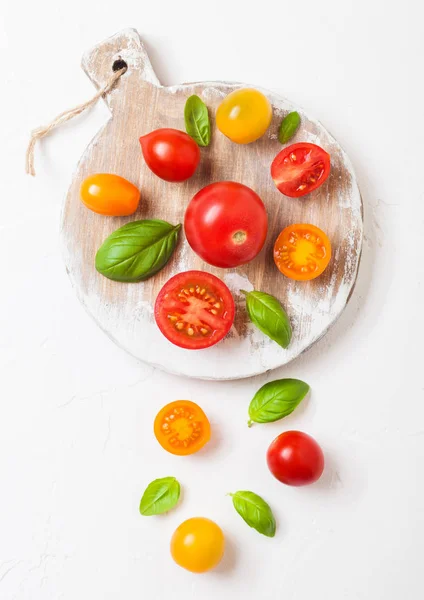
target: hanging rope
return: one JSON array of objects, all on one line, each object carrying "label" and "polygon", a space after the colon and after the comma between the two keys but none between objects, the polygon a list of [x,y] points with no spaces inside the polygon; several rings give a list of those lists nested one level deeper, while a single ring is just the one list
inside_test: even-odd
[{"label": "hanging rope", "polygon": [[127,67],[126,66],[113,73],[110,79],[90,100],[60,114],[49,124],[38,128],[32,131],[31,136],[26,153],[26,173],[35,176],[34,159],[34,154],[36,142],[50,133],[53,129],[77,116],[94,105],[99,99],[107,94],[111,91],[118,80],[126,71]]}]

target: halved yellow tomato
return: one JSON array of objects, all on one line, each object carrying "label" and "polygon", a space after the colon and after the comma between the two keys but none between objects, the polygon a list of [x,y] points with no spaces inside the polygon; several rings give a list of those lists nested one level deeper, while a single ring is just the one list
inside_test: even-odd
[{"label": "halved yellow tomato", "polygon": [[164,449],[173,454],[178,455],[187,455],[192,454],[200,450],[210,440],[210,424],[208,418],[200,407],[196,404],[188,400],[178,400],[165,405],[157,415],[154,422],[154,432],[157,440]]},{"label": "halved yellow tomato", "polygon": [[286,276],[295,280],[311,280],[321,275],[328,265],[331,258],[331,244],[326,234],[316,226],[308,224],[294,224],[285,228],[280,234],[275,242],[274,251],[274,260],[279,270]]}]

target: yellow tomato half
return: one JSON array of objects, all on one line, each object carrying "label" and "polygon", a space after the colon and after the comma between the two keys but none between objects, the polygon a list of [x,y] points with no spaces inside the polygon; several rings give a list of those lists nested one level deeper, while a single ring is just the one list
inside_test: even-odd
[{"label": "yellow tomato half", "polygon": [[172,537],[171,542],[171,554],[175,562],[180,566],[190,571],[197,573],[202,573],[214,568],[221,560],[223,556],[225,547],[225,540],[224,535],[221,529],[216,523],[209,519],[201,517],[197,517],[186,520],[177,528]]},{"label": "yellow tomato half", "polygon": [[261,137],[265,133],[271,122],[272,116],[272,107],[266,96],[257,90],[249,88],[244,88],[232,92],[226,96],[219,106],[216,113],[216,123],[219,130],[227,137],[234,142],[241,144],[246,144],[254,141]]},{"label": "yellow tomato half", "polygon": [[86,178],[82,183],[80,191],[81,199],[85,206],[96,213],[109,216],[127,216],[133,214],[137,209],[140,198],[140,192],[137,187],[127,180],[115,174],[99,173]]}]

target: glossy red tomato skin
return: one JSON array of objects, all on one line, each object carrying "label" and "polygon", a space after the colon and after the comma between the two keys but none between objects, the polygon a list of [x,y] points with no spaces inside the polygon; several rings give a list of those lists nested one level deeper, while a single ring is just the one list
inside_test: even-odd
[{"label": "glossy red tomato skin", "polygon": [[[329,176],[331,167],[330,156],[324,149],[317,145],[305,142],[300,142],[289,146],[280,151],[274,159],[271,166],[271,176],[278,190],[284,195],[295,198],[303,196],[310,193],[322,185]],[[292,160],[292,157],[297,155],[297,159]],[[322,165],[322,168],[317,169],[317,165]],[[302,160],[304,156],[307,160]]]},{"label": "glossy red tomato skin", "polygon": [[228,181],[212,183],[200,190],[191,200],[186,210],[184,226],[187,240],[191,247],[204,261],[216,267],[227,268],[237,267],[250,261],[256,257],[264,245],[267,233],[268,220],[265,207],[261,199],[251,188],[239,183]]},{"label": "glossy red tomato skin", "polygon": [[267,464],[272,474],[281,482],[291,486],[301,486],[313,483],[321,477],[324,467],[324,455],[321,448],[313,438],[307,434],[299,431],[288,431],[279,435],[270,445],[267,452]]},{"label": "glossy red tomato skin", "polygon": [[200,151],[198,146],[192,138],[184,132],[175,129],[167,128],[164,128],[155,130],[145,136],[139,137],[143,155],[147,165],[153,173],[163,180],[170,182],[181,182],[190,178],[195,172],[200,160]]},{"label": "glossy red tomato skin", "polygon": [[[156,299],[154,312],[156,322],[161,332],[171,343],[184,349],[195,350],[205,349],[214,345],[223,339],[232,327],[235,315],[235,304],[232,294],[224,282],[214,275],[201,271],[194,270],[180,273],[174,276],[163,286]],[[182,314],[181,320],[185,325],[184,307],[178,304],[178,291],[194,289],[194,293],[189,295],[198,297],[196,286],[201,290],[205,289],[207,294],[213,295],[214,299],[211,303],[209,310],[213,308],[215,300],[220,302],[220,308],[215,310],[215,315],[207,314],[209,322],[206,327],[211,330],[206,337],[195,336],[191,337],[185,334],[187,327],[182,331],[178,331],[168,317],[168,313]]]}]

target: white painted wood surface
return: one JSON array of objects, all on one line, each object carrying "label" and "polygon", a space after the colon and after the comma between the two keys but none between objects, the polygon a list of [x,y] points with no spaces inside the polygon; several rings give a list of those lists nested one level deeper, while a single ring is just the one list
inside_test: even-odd
[{"label": "white painted wood surface", "polygon": [[[322,125],[285,99],[264,90],[273,105],[274,118],[267,134],[258,142],[244,146],[232,143],[216,130],[212,117],[212,144],[203,150],[201,165],[194,177],[182,185],[164,182],[151,173],[142,160],[138,137],[161,126],[184,129],[183,112],[186,98],[192,94],[200,95],[213,115],[222,98],[242,84],[213,82],[161,87],[136,30],[127,29],[106,40],[88,52],[83,59],[83,68],[96,86],[101,88],[108,80],[116,60],[124,60],[129,67],[107,99],[113,117],[90,144],[80,162],[65,204],[62,230],[67,268],[79,298],[100,326],[116,343],[141,360],[174,373],[209,379],[227,379],[251,376],[288,363],[324,335],[343,310],[355,283],[362,245],[362,202],[350,161],[338,144]],[[204,185],[221,180],[235,180],[250,186],[262,197],[268,211],[269,229],[265,247],[254,261],[237,269],[225,270],[211,267],[198,258],[183,238],[172,260],[162,272],[144,283],[130,284],[113,282],[98,274],[94,267],[95,253],[107,236],[123,223],[140,218],[161,218],[173,223],[183,222],[185,209],[192,196]],[[190,351],[175,347],[162,336],[153,319],[154,300],[162,285],[175,273],[192,269],[203,269],[214,273],[226,282],[235,295],[237,310],[235,324],[225,340],[212,348],[200,351]],[[331,154],[332,168],[329,179],[316,191],[302,199],[291,199],[280,194],[273,184],[269,171],[272,160],[281,148],[276,134],[283,115],[296,108],[301,114],[301,127],[292,141],[310,141],[323,147]],[[272,256],[273,244],[280,231],[290,223],[316,224],[328,234],[333,248],[333,258],[325,273],[312,282],[296,282],[283,277],[275,267]],[[142,198],[138,212],[130,217],[112,218],[94,214],[80,203],[79,192],[82,179],[96,172],[111,172],[121,175],[139,186]],[[248,322],[241,288],[266,291],[278,297],[289,315],[293,326],[293,339],[288,349],[283,349]]]}]

